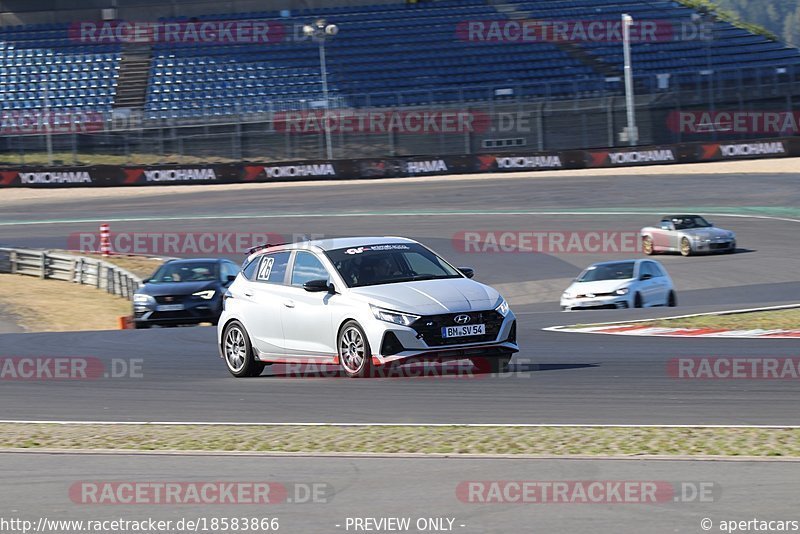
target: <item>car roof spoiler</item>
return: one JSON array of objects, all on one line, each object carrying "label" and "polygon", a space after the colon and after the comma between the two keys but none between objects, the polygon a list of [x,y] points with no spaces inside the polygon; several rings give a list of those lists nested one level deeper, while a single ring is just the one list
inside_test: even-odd
[{"label": "car roof spoiler", "polygon": [[287,242],[288,243],[267,243],[259,245],[249,248],[247,252],[247,257],[254,253],[264,249],[281,246],[291,244]]}]

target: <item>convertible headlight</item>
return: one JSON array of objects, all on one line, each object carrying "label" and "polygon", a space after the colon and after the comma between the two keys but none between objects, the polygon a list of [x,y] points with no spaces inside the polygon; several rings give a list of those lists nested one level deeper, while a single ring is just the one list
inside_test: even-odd
[{"label": "convertible headlight", "polygon": [[213,290],[207,290],[196,292],[192,294],[193,296],[198,297],[202,299],[207,300],[211,299],[215,294],[215,290],[211,289]]},{"label": "convertible headlight", "polygon": [[495,308],[495,312],[496,311],[505,317],[509,312],[510,308],[506,300],[504,298],[499,305]]},{"label": "convertible headlight", "polygon": [[626,288],[621,288],[617,289],[614,293],[617,295],[625,295],[629,293],[629,288],[625,287]]},{"label": "convertible headlight", "polygon": [[155,304],[155,299],[151,296],[146,294],[136,293],[133,299],[134,304],[145,305],[151,304]]},{"label": "convertible headlight", "polygon": [[404,326],[408,326],[420,318],[420,316],[411,314],[403,313],[382,308],[376,306],[370,305],[371,311],[376,319]]}]

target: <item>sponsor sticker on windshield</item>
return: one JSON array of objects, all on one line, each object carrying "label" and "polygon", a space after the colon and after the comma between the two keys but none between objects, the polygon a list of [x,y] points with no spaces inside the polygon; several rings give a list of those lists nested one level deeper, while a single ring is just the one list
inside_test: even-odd
[{"label": "sponsor sticker on windshield", "polygon": [[360,254],[367,251],[376,251],[399,250],[410,250],[410,247],[408,245],[400,244],[390,244],[388,245],[377,245],[368,247],[364,246],[364,247],[351,248],[346,250],[345,254],[351,255]]}]

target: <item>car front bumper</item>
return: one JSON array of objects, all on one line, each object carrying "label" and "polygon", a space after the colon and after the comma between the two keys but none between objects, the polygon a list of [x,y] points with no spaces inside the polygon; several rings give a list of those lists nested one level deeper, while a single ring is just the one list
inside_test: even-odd
[{"label": "car front bumper", "polygon": [[419,328],[404,326],[377,320],[370,321],[364,326],[372,351],[374,365],[381,365],[391,363],[401,363],[405,361],[428,360],[444,361],[464,359],[476,357],[487,357],[512,354],[518,352],[516,318],[510,310],[496,329],[496,333],[485,336],[475,336],[480,340],[470,341],[470,336],[465,336],[462,341],[458,338],[447,340],[425,333],[421,333]]},{"label": "car front bumper", "polygon": [[560,303],[561,308],[565,310],[602,309],[623,309],[631,307],[629,300],[629,295],[609,295],[607,296],[598,296],[590,298],[586,297],[582,298],[570,298],[562,297]]},{"label": "car front bumper", "polygon": [[185,307],[181,310],[167,311],[158,311],[155,304],[135,304],[133,310],[134,322],[139,324],[158,325],[198,324],[205,322],[215,322],[219,319],[221,312],[221,299],[216,297],[209,300],[188,299],[179,303]]}]

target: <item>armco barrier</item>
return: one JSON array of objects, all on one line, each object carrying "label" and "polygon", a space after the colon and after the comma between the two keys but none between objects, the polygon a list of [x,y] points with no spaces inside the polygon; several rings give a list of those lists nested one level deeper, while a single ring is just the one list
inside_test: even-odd
[{"label": "armco barrier", "polygon": [[135,290],[142,286],[142,280],[130,272],[115,265],[101,260],[81,256],[38,250],[7,248],[0,248],[0,273],[5,273],[32,276],[44,279],[54,279],[92,286],[132,301]]},{"label": "armco barrier", "polygon": [[261,163],[190,165],[58,167],[8,167],[0,169],[0,187],[60,187],[123,186],[305,181],[311,180],[391,178],[439,175],[614,167],[800,156],[800,137],[788,137],[745,141],[684,143],[672,145],[541,152],[517,152],[490,154],[443,156],[412,156],[326,161],[322,160]]}]

